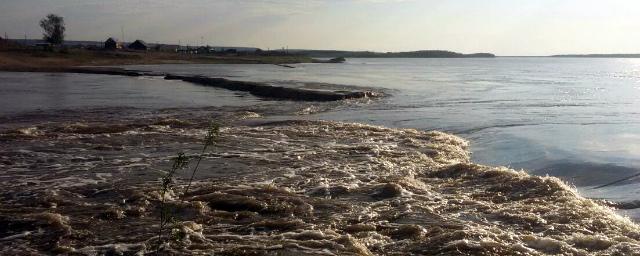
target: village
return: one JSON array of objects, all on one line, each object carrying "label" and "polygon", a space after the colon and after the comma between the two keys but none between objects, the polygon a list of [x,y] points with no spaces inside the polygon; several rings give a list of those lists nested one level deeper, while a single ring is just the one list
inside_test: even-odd
[{"label": "village", "polygon": [[54,72],[80,66],[107,66],[188,63],[209,64],[275,64],[280,65],[298,63],[325,62],[321,60],[316,60],[300,52],[290,52],[285,48],[274,50],[264,50],[252,47],[227,47],[203,45],[198,46],[173,44],[149,43],[139,39],[129,42],[110,37],[103,41],[80,41],[66,40],[59,44],[52,44],[42,39],[18,39],[10,38],[6,37],[0,37],[0,70],[9,71],[29,71]]},{"label": "village", "polygon": [[[213,46],[205,45],[195,46],[174,44],[148,43],[142,39],[137,39],[132,42],[126,42],[113,37],[109,37],[104,42],[96,41],[64,41],[60,47],[64,49],[104,50],[109,51],[163,52],[168,53],[195,54],[228,55],[268,55],[275,56],[292,54],[285,48],[280,49],[263,51],[262,49],[253,47],[235,47]],[[10,39],[6,37],[0,37],[0,47],[7,48],[7,46],[12,46],[15,48],[28,48],[45,50],[49,49],[53,49],[53,45],[42,39]]]},{"label": "village", "polygon": [[[172,52],[190,54],[260,54],[265,52],[258,48],[246,47],[216,47],[205,45],[207,46],[186,46],[174,44],[151,44],[139,39],[129,43],[123,42],[111,37],[102,43],[102,48],[106,50],[124,50],[147,51]],[[287,53],[284,51],[274,51],[271,53],[282,53],[280,54]]]}]

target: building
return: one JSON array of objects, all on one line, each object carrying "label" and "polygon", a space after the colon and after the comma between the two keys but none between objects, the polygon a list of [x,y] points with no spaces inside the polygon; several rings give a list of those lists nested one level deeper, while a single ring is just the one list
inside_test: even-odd
[{"label": "building", "polygon": [[111,50],[121,49],[122,48],[122,44],[115,39],[113,38],[108,38],[104,43],[104,49]]},{"label": "building", "polygon": [[209,46],[200,46],[202,47],[198,47],[196,51],[197,54],[207,54],[213,52],[213,48]]},{"label": "building", "polygon": [[0,39],[0,48],[5,48],[9,46],[9,40],[3,39],[1,36]]},{"label": "building", "polygon": [[148,45],[143,41],[141,40],[137,40],[130,44],[129,44],[128,48],[134,50],[138,50],[145,51],[149,49]]},{"label": "building", "polygon": [[179,46],[177,45],[161,44],[157,44],[152,48],[156,51],[163,52],[177,52],[179,48]]},{"label": "building", "polygon": [[183,46],[179,46],[176,50],[177,53],[190,54],[195,54],[197,53],[197,49],[195,47]]},{"label": "building", "polygon": [[44,43],[39,43],[35,44],[35,47],[40,48],[38,49],[49,51],[53,49],[54,47],[54,45],[50,43],[46,42],[42,42]]}]

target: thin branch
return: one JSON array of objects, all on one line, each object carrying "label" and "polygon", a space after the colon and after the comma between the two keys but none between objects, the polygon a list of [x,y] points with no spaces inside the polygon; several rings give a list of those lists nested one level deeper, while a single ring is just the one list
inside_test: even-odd
[{"label": "thin branch", "polygon": [[598,189],[613,185],[630,179],[640,176],[640,173],[638,173],[631,176],[618,180],[615,181],[610,183],[592,188],[593,189]]},{"label": "thin branch", "polygon": [[189,192],[192,182],[199,167],[201,161],[207,148],[215,143],[215,139],[219,136],[219,129],[220,129],[219,125],[215,123],[211,123],[207,132],[207,134],[205,137],[204,145],[202,150],[198,158],[196,165],[193,170],[191,176],[189,180],[186,188],[184,194],[185,195]]}]

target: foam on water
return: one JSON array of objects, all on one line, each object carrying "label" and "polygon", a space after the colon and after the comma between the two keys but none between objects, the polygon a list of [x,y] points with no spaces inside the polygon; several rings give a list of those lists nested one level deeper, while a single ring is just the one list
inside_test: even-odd
[{"label": "foam on water", "polygon": [[[536,176],[502,167],[490,167],[471,163],[467,140],[442,132],[396,129],[360,124],[323,121],[284,121],[250,125],[229,124],[223,128],[215,147],[204,155],[195,185],[187,195],[183,193],[188,173],[178,173],[178,183],[165,198],[175,221],[170,224],[170,239],[160,247],[163,253],[170,254],[365,255],[413,254],[468,255],[640,255],[640,227],[604,203],[584,198],[574,189],[557,178]],[[205,134],[205,119],[175,120],[160,126],[157,120],[137,120],[134,125],[123,124],[114,127],[101,123],[42,126],[39,133],[16,136],[12,130],[2,134],[4,142],[0,155],[3,166],[12,168],[1,181],[3,206],[0,210],[0,254],[20,252],[73,253],[88,255],[123,253],[155,253],[161,199],[159,178],[170,165],[171,156],[180,150],[192,155],[199,150],[199,141]],[[240,120],[257,115],[235,114],[227,116],[227,120]]]}]

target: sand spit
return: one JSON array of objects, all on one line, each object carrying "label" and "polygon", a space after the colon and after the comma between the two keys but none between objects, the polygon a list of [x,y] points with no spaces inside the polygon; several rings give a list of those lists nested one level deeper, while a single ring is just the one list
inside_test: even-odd
[{"label": "sand spit", "polygon": [[[607,207],[585,198],[556,178],[531,176],[521,171],[470,164],[466,140],[448,134],[325,121],[284,121],[250,126],[226,124],[216,146],[206,153],[194,188],[187,194],[182,193],[188,170],[181,172],[167,200],[175,220],[171,225],[172,240],[162,246],[162,254],[241,255],[640,255],[640,227]],[[0,236],[0,254],[31,253],[61,253],[79,255],[118,255],[155,254],[160,196],[158,179],[171,164],[171,157],[179,151],[194,155],[205,132],[203,122],[170,118],[153,122],[137,122],[135,126],[120,125],[112,129],[109,124],[76,124],[44,126],[2,132],[0,152],[1,179]],[[245,114],[226,116],[227,120],[257,117]]]},{"label": "sand spit", "polygon": [[201,76],[190,76],[168,75],[164,79],[171,80],[180,80],[196,84],[226,89],[236,91],[246,91],[256,96],[269,98],[305,101],[335,101],[351,99],[382,97],[381,93],[370,91],[344,91],[322,90],[314,90],[298,88],[284,87],[274,86],[262,83],[252,82],[234,81],[222,78],[213,78]]}]

